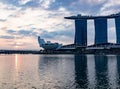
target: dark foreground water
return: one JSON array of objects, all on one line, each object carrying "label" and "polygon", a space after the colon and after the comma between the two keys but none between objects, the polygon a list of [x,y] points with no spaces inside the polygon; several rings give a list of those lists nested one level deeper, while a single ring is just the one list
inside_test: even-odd
[{"label": "dark foreground water", "polygon": [[120,88],[120,56],[116,55],[19,55],[15,54],[17,55],[0,55],[0,89],[107,89],[113,89]]}]

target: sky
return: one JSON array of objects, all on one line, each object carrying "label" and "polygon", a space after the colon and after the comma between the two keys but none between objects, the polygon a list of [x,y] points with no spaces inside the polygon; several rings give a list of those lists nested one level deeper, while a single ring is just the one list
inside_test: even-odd
[{"label": "sky", "polygon": [[[75,21],[71,20],[64,19],[64,17],[69,16],[78,15],[76,14],[89,15],[107,15],[120,12],[120,0],[0,0],[0,40],[1,44],[0,45],[0,49],[17,49],[24,50],[22,49],[33,50],[37,50],[41,49],[38,44],[38,42],[37,37],[40,36],[46,40],[46,41],[57,42],[64,44],[70,44],[74,42],[74,35],[75,31],[74,22]],[[115,29],[114,19],[109,19],[108,22],[108,41],[111,42],[116,42]],[[94,42],[94,21],[92,20],[88,20],[88,27],[87,25],[88,30],[87,35],[88,33],[88,44],[93,44]]]}]

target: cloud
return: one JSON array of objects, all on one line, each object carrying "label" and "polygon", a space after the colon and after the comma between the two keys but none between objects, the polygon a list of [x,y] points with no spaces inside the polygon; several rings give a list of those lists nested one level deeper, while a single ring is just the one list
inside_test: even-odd
[{"label": "cloud", "polygon": [[115,0],[107,0],[107,1],[101,8],[99,12],[105,14],[111,14],[116,13],[120,11],[119,8],[120,10],[120,2]]},{"label": "cloud", "polygon": [[20,0],[18,1],[20,5],[25,5],[27,3],[31,2],[33,0]]},{"label": "cloud", "polygon": [[24,37],[22,36],[27,37],[37,37],[39,33],[38,33],[33,30],[20,30],[16,32],[16,35],[20,36]]},{"label": "cloud", "polygon": [[24,37],[31,37],[29,36],[33,37],[37,37],[37,34],[39,33],[32,31],[34,30],[18,30],[20,31],[12,30],[6,30],[6,32],[7,34],[15,36],[17,38],[22,39]]},{"label": "cloud", "polygon": [[56,1],[54,0],[40,0],[41,7],[46,8],[50,8],[50,5]]},{"label": "cloud", "polygon": [[15,34],[17,32],[13,30],[7,30],[7,33],[11,34]]},{"label": "cloud", "polygon": [[4,22],[8,20],[7,19],[0,19],[0,22]]},{"label": "cloud", "polygon": [[15,46],[20,46],[29,45],[25,43],[20,43],[14,42],[16,43],[12,43],[8,45]]},{"label": "cloud", "polygon": [[88,1],[83,0],[79,0],[80,4],[82,1],[83,4],[87,3],[85,4],[93,5],[97,5],[102,4],[108,0],[86,0]]},{"label": "cloud", "polygon": [[[111,0],[0,0],[0,25],[1,31],[0,29],[1,37],[0,35],[0,40],[9,39],[11,39],[16,46],[18,43],[23,44],[21,43],[25,44],[24,47],[30,48],[34,45],[34,47],[38,48],[37,45],[37,36],[39,35],[47,40],[62,42],[67,44],[69,43],[73,43],[74,37],[74,29],[75,29],[74,25],[74,21],[64,19],[65,16],[69,16],[78,14],[89,15],[103,15],[110,14],[114,13],[119,12],[120,4],[120,2],[119,1]],[[90,35],[89,39],[90,39],[89,43],[90,42],[94,40],[92,36],[93,35],[95,35],[91,32],[90,31],[94,29],[91,27],[88,29],[90,30],[88,34]],[[112,37],[111,39],[114,37],[110,36]],[[6,43],[9,44],[9,42]],[[111,26],[110,29],[112,28]],[[29,44],[31,45],[26,45]]]},{"label": "cloud", "polygon": [[[16,15],[14,14],[20,10],[20,8],[15,6],[11,4],[7,4],[0,2],[0,15],[1,13],[0,17],[1,21],[4,21],[9,22],[9,18],[11,18],[8,16]],[[4,23],[4,25],[5,25],[5,24]]]},{"label": "cloud", "polygon": [[1,2],[5,4],[10,5],[21,8],[21,10],[24,10],[28,8],[37,8],[46,10],[46,9],[54,11],[54,10],[58,10],[62,7],[72,13],[86,13],[95,14],[99,13],[100,9],[101,11],[101,12],[106,9],[109,8],[116,10],[115,9],[115,8],[119,8],[120,4],[119,1],[107,0],[0,0]]},{"label": "cloud", "polygon": [[46,30],[40,29],[39,32],[36,28],[35,30],[21,30],[17,31],[13,30],[9,30],[5,31],[7,32],[7,34],[15,36],[15,38],[20,39],[24,39],[26,37],[31,37],[36,39],[37,41],[37,37],[40,36],[45,39],[48,40],[56,41],[54,40],[58,41],[61,41],[61,43],[64,37],[64,41],[62,42],[65,42],[69,39],[67,38],[72,39],[74,38],[74,30],[70,29],[66,30],[66,29],[58,31],[52,31],[50,32]]},{"label": "cloud", "polygon": [[31,34],[31,31],[25,30],[19,30],[17,33],[21,35],[23,35],[27,36]]},{"label": "cloud", "polygon": [[6,36],[0,36],[0,38],[7,39],[14,39],[14,36],[10,36],[4,35]]},{"label": "cloud", "polygon": [[[70,29],[66,30],[58,31],[55,31],[49,32],[45,30],[42,30],[41,34],[38,35],[40,36],[46,40],[55,41],[62,43],[65,43],[66,45],[66,41],[68,43],[74,43],[72,42],[74,39],[74,30]],[[63,39],[64,39],[64,40],[63,41]]]}]

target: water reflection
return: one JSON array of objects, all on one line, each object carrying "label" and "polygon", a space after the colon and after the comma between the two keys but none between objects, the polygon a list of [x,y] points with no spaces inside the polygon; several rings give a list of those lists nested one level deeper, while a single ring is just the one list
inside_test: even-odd
[{"label": "water reflection", "polygon": [[74,55],[42,55],[44,56],[40,56],[39,63],[39,76],[40,82],[41,80],[44,85],[40,88],[43,89],[69,89],[70,86],[74,84]]},{"label": "water reflection", "polygon": [[88,88],[93,89],[95,88],[96,82],[95,68],[95,64],[94,55],[87,55],[87,60],[88,58],[87,63],[88,76],[87,74],[89,83],[88,85]]},{"label": "water reflection", "polygon": [[[115,89],[119,87],[120,85],[120,56],[112,55],[61,55],[63,56],[59,55],[59,56],[57,55],[51,56],[47,55],[49,56],[41,56],[39,62],[39,69],[40,79],[42,75],[42,81],[43,79],[45,83],[46,82],[50,85],[45,85],[47,84],[43,85],[47,87],[44,88],[54,88],[55,86],[60,88],[71,89],[109,89]],[[48,77],[45,77],[46,76]]]},{"label": "water reflection", "polygon": [[18,56],[19,55],[15,54],[15,65],[16,71],[18,68]]},{"label": "water reflection", "polygon": [[117,82],[119,86],[120,89],[120,56],[117,56],[117,67],[116,65],[117,69]]},{"label": "water reflection", "polygon": [[87,57],[84,55],[75,55],[75,76],[76,84],[76,88],[87,88],[88,86],[87,72]]},{"label": "water reflection", "polygon": [[0,89],[30,89],[34,88],[39,89],[119,89],[120,87],[120,56],[116,55],[0,55],[0,66],[1,64],[0,71]]},{"label": "water reflection", "polygon": [[96,79],[97,85],[96,83],[96,88],[108,88],[108,57],[103,55],[101,56],[95,56],[95,67],[96,75]]},{"label": "water reflection", "polygon": [[[110,55],[86,55],[88,56],[84,55],[75,55],[75,80],[76,84],[75,85],[77,89],[81,88],[84,89],[109,89],[107,88],[111,89],[117,89],[120,84],[120,56]],[[117,75],[117,72],[118,70],[118,74]],[[118,79],[117,77],[119,75]],[[119,81],[118,83],[116,82]],[[116,66],[117,64],[117,68]]]},{"label": "water reflection", "polygon": [[111,55],[109,56],[108,57],[108,75],[109,81],[109,85],[111,89],[116,89],[118,85],[117,82],[117,76],[116,78],[117,74],[117,66],[116,68],[117,63],[116,56],[115,55]]}]

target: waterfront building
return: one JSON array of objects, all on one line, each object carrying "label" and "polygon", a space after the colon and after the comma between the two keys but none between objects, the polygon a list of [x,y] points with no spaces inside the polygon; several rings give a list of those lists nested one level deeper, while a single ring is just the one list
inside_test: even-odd
[{"label": "waterfront building", "polygon": [[116,43],[119,44],[120,44],[120,17],[116,17],[118,18],[115,18],[115,22],[116,30]]},{"label": "waterfront building", "polygon": [[95,20],[94,18],[95,30],[95,43],[94,41],[95,44],[106,43],[108,42],[107,39],[108,41],[107,36],[107,18],[96,18]]},{"label": "waterfront building", "polygon": [[65,19],[68,19],[75,20],[75,37],[74,44],[76,45],[87,46],[87,20],[90,19],[94,20],[95,31],[95,35],[94,44],[99,44],[108,43],[108,39],[107,30],[108,29],[107,26],[107,19],[115,19],[116,29],[116,41],[117,39],[116,43],[119,44],[120,44],[120,13],[116,13],[118,14],[113,14],[105,16],[85,16],[79,15],[75,16],[65,17]]},{"label": "waterfront building", "polygon": [[87,20],[86,19],[82,20],[84,19],[80,20],[75,20],[75,35],[74,44],[82,46],[86,46],[87,44]]}]

